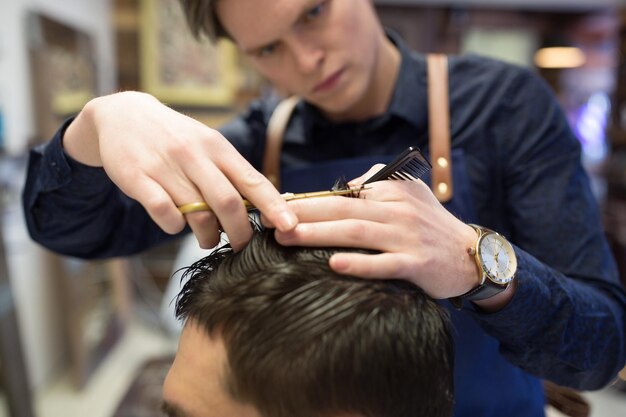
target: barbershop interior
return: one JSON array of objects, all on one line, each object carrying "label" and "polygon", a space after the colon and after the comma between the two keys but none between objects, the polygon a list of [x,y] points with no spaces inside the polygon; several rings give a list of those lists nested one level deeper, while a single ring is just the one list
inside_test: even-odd
[{"label": "barbershop interior", "polygon": [[[1,0],[0,9],[0,231],[0,417],[125,417],[166,416],[162,408],[162,385],[177,350],[181,324],[173,314],[183,268],[209,253],[189,234],[129,256],[90,260],[59,254],[35,242],[28,233],[22,199],[30,150],[49,142],[67,119],[76,115],[93,98],[122,91],[143,91],[207,126],[218,127],[246,109],[252,99],[281,94],[254,69],[248,58],[226,39],[215,43],[193,38],[178,0]],[[600,211],[605,234],[623,282],[626,286],[626,0],[372,0],[383,27],[400,35],[409,48],[419,53],[476,54],[526,68],[542,79],[555,95],[581,148],[581,161]],[[626,416],[626,367],[600,390],[563,390],[561,399],[575,402],[569,412],[547,401],[544,411],[548,417],[571,416],[611,417]],[[326,0],[322,4],[352,0]]]}]

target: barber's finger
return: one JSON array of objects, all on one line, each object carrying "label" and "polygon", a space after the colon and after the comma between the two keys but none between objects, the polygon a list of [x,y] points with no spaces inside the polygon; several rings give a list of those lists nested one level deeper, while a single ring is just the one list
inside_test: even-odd
[{"label": "barber's finger", "polygon": [[185,214],[188,223],[198,242],[199,246],[203,249],[209,249],[214,247],[219,243],[220,237],[219,223],[212,211],[203,211],[201,212],[196,212]]},{"label": "barber's finger", "polygon": [[[383,221],[388,217],[388,213],[384,212],[385,207],[383,203],[371,200],[367,200],[337,196],[331,197],[318,197],[291,201],[289,204],[298,218],[300,223],[308,223],[347,219],[366,219],[374,221]],[[265,226],[272,226],[262,216],[262,221]]]},{"label": "barber's finger", "polygon": [[[366,218],[367,210],[362,200],[340,196],[324,196],[290,201],[289,205],[298,218],[300,223],[305,222],[314,222],[336,220],[348,218]],[[263,214],[261,216],[261,223],[266,227],[275,228],[274,224]]]},{"label": "barber's finger", "polygon": [[376,222],[364,220],[339,220],[333,221],[310,223],[299,223],[294,230],[286,232],[276,231],[275,236],[277,241],[282,245],[289,246],[332,247],[354,247],[377,250],[394,250],[395,246],[392,238],[397,237],[398,231],[388,225]]},{"label": "barber's finger", "polygon": [[350,186],[357,186],[361,185],[368,179],[379,171],[386,166],[383,164],[376,164],[370,168],[367,172],[360,176],[348,182],[349,187]]},{"label": "barber's finger", "polygon": [[234,185],[239,192],[254,205],[275,225],[277,229],[285,231],[293,229],[298,224],[298,219],[284,199],[269,180],[259,172],[238,153],[233,150],[224,153],[217,162],[220,168]]},{"label": "barber's finger", "polygon": [[217,220],[212,212],[200,212],[188,213],[183,215],[177,207],[189,203],[203,202],[204,198],[198,189],[182,170],[175,167],[169,167],[166,175],[161,175],[157,178],[149,178],[154,183],[158,183],[159,188],[165,192],[167,199],[173,203],[176,210],[176,218],[182,220],[183,227],[185,222],[189,225],[201,248],[212,248],[219,240],[219,233]]},{"label": "barber's finger", "polygon": [[[300,223],[315,222],[344,219],[365,219],[380,222],[388,222],[391,216],[409,215],[415,211],[407,205],[391,205],[387,203],[415,200],[413,195],[418,187],[426,187],[422,184],[412,184],[401,181],[382,181],[368,186],[369,188],[361,191],[358,198],[352,198],[340,196],[310,198],[290,201],[289,204],[297,216]],[[267,227],[273,227],[267,218],[262,217],[262,223]]]},{"label": "barber's finger", "polygon": [[148,177],[143,176],[138,178],[129,189],[123,190],[130,197],[141,203],[156,224],[167,233],[174,234],[182,231],[186,223],[185,219],[170,196],[159,183]]},{"label": "barber's finger", "polygon": [[[249,222],[247,212],[240,194],[220,170],[214,164],[206,164],[202,165],[191,163],[185,169],[186,174],[197,184],[203,179],[210,178],[212,183],[208,189],[199,188],[203,199],[207,204],[212,212],[212,216],[202,219],[206,221],[206,226],[214,226],[210,230],[217,230],[218,221],[228,236],[233,249],[239,250],[252,238],[252,229]],[[193,217],[189,215],[190,226],[192,226]],[[214,239],[210,241],[215,244]]]},{"label": "barber's finger", "polygon": [[400,180],[384,180],[366,185],[364,189],[360,192],[359,197],[363,199],[370,200],[391,202],[392,201],[405,201],[412,198],[417,198],[419,199],[424,197],[423,192],[428,195],[432,194],[429,187],[421,180],[410,181]]},{"label": "barber's finger", "polygon": [[330,267],[336,272],[342,274],[355,276],[364,278],[385,279],[407,279],[414,275],[419,266],[413,256],[396,253],[367,254],[349,253],[337,253],[332,255],[329,261]]}]

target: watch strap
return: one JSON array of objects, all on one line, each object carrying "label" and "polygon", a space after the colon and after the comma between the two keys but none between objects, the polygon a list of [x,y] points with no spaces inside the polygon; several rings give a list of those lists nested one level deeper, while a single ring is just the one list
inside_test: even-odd
[{"label": "watch strap", "polygon": [[484,280],[486,281],[481,285],[460,296],[460,298],[472,301],[483,300],[491,297],[503,291],[507,288],[508,284],[504,285],[499,285],[492,282],[488,280]]},{"label": "watch strap", "polygon": [[499,285],[492,282],[487,279],[484,283],[466,293],[459,296],[450,298],[449,301],[459,310],[462,306],[462,300],[477,301],[487,299],[496,295],[502,292],[507,289],[510,284],[503,285]]}]

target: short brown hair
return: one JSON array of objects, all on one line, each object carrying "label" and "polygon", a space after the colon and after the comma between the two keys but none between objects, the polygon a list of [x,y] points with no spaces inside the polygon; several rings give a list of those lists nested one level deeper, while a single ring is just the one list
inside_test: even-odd
[{"label": "short brown hair", "polygon": [[221,37],[229,38],[229,36],[219,21],[215,10],[215,6],[218,0],[179,0],[185,15],[187,22],[192,34],[199,40],[203,35],[214,41]]},{"label": "short brown hair", "polygon": [[218,250],[190,267],[185,273],[189,279],[177,300],[176,312],[179,319],[191,319],[212,335],[222,336],[227,351],[228,364],[223,383],[233,400],[255,406],[264,417],[323,417],[344,413],[355,413],[369,417],[449,417],[453,412],[453,350],[446,312],[414,285],[401,281],[360,279],[334,273],[328,266],[328,257],[340,249],[284,247],[276,243],[272,232],[256,233],[248,246],[237,254],[228,247]]}]

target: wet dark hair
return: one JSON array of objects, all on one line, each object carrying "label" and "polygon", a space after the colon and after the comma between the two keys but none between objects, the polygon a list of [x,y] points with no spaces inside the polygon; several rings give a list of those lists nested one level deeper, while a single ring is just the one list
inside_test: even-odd
[{"label": "wet dark hair", "polygon": [[451,415],[453,406],[453,349],[446,312],[418,288],[404,281],[362,279],[333,273],[327,262],[332,254],[343,249],[284,247],[277,244],[271,232],[256,232],[248,247],[236,254],[226,245],[191,266],[184,274],[188,279],[177,300],[176,311],[178,319],[191,320],[212,335],[222,336],[228,355],[228,365],[222,383],[235,401],[253,405],[264,417],[326,417],[344,413],[354,413],[369,417],[442,417]]}]

